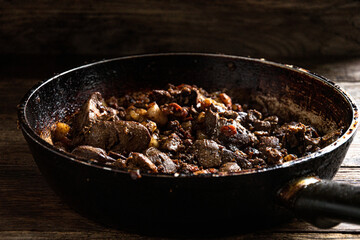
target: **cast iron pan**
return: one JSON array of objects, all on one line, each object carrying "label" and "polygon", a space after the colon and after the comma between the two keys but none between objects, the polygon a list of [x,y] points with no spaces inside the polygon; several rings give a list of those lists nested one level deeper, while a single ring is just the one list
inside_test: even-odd
[{"label": "cast iron pan", "polygon": [[[343,160],[355,133],[358,121],[358,111],[353,99],[339,87],[330,81],[300,68],[255,59],[231,56],[210,54],[179,54],[159,54],[125,57],[94,63],[71,70],[56,76],[33,87],[21,101],[18,113],[21,128],[36,162],[42,173],[56,193],[74,209],[83,215],[103,224],[139,232],[160,234],[165,233],[181,234],[195,232],[211,234],[217,232],[223,234],[256,229],[275,225],[288,220],[295,216],[302,218],[319,227],[331,227],[342,221],[360,223],[360,188],[330,181],[336,173]],[[239,102],[254,101],[285,117],[295,117],[307,123],[311,123],[324,132],[334,128],[344,127],[344,134],[334,143],[312,154],[292,162],[256,171],[252,171],[224,176],[178,176],[142,174],[140,179],[133,180],[128,172],[94,165],[77,159],[72,155],[59,151],[39,137],[38,133],[52,124],[77,110],[93,91],[100,91],[104,96],[119,95],[131,90],[138,90],[142,88],[164,88],[168,82],[175,84],[190,83],[209,90],[226,88]]]}]

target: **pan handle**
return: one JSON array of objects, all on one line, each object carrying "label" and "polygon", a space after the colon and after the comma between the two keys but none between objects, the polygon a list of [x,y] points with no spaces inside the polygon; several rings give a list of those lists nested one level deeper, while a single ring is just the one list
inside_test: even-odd
[{"label": "pan handle", "polygon": [[342,222],[346,222],[360,224],[360,188],[352,185],[340,183],[332,181],[324,180],[314,177],[308,177],[294,182],[283,188],[279,191],[279,196],[283,204],[285,204],[296,216],[309,222],[315,226],[321,228],[328,228],[333,227]]}]

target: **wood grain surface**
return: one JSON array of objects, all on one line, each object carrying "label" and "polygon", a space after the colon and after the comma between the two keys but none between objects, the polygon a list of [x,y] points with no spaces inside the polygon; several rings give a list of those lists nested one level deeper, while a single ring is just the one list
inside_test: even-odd
[{"label": "wood grain surface", "polygon": [[[10,58],[10,61],[2,61],[0,68],[0,183],[0,239],[167,239],[165,238],[146,236],[107,228],[90,221],[77,214],[61,201],[48,186],[35,164],[25,141],[17,125],[16,106],[26,91],[39,81],[51,76],[55,72],[59,72],[69,68],[83,63],[84,58],[63,59],[36,57],[23,56]],[[267,229],[257,232],[232,236],[224,236],[223,239],[355,239],[360,239],[360,226],[344,223],[330,229],[318,229],[305,222],[294,220],[291,222],[271,229]],[[359,67],[360,59],[350,58],[336,61],[316,60],[284,60],[288,63],[300,66],[328,77],[344,88],[360,103],[360,80]],[[353,184],[360,187],[360,135],[358,134],[352,144],[344,162],[335,178],[336,181]]]},{"label": "wood grain surface", "polygon": [[317,0],[309,2],[300,0],[288,1],[273,0],[263,1],[250,0],[246,1],[231,0],[227,1],[213,0],[186,1],[178,0],[136,0],[72,1],[68,0],[58,1],[39,0],[31,1],[14,1],[0,0],[0,54],[68,54],[117,56],[156,52],[190,51],[235,54],[246,56],[271,58],[278,57],[357,56],[360,52],[360,2],[352,0]]}]

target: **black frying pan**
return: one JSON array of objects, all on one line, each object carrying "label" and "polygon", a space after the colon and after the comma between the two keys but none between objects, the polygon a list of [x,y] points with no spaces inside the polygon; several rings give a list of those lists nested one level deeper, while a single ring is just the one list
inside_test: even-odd
[{"label": "black frying pan", "polygon": [[[169,232],[180,234],[192,231],[203,232],[235,232],[273,225],[288,220],[295,215],[304,219],[320,227],[331,227],[342,221],[360,223],[360,188],[328,181],[333,178],[343,160],[355,133],[358,121],[358,112],[354,101],[339,87],[325,78],[310,73],[302,69],[255,59],[221,55],[205,54],[154,54],[149,55],[126,57],[94,63],[71,70],[40,83],[29,91],[21,102],[18,113],[20,125],[36,162],[44,176],[58,195],[78,212],[99,222],[126,229],[158,233]],[[71,155],[60,151],[40,138],[38,133],[55,122],[74,112],[93,91],[100,91],[104,96],[119,95],[131,90],[137,90],[141,88],[164,88],[168,82],[175,84],[187,83],[195,84],[208,90],[227,88],[231,96],[242,102],[254,101],[281,115],[285,118],[294,117],[314,125],[323,132],[333,128],[344,127],[344,134],[337,141],[315,153],[291,162],[261,170],[223,176],[176,176],[143,174],[140,179],[133,180],[128,172],[99,166],[78,160]]]}]

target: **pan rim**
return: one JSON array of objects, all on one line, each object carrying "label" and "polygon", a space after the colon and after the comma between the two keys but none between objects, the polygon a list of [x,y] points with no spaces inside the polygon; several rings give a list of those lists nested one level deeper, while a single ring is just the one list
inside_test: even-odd
[{"label": "pan rim", "polygon": [[177,56],[191,56],[208,57],[234,59],[238,59],[253,62],[259,62],[279,68],[284,68],[298,73],[307,75],[329,86],[344,98],[349,105],[352,111],[352,120],[349,126],[339,139],[327,146],[315,152],[292,161],[260,169],[251,169],[242,171],[237,173],[217,174],[201,174],[197,175],[183,174],[159,174],[141,173],[141,177],[152,178],[204,178],[242,176],[252,174],[264,173],[278,169],[282,169],[308,161],[319,156],[330,152],[344,144],[354,135],[358,127],[358,108],[355,101],[351,95],[346,92],[343,88],[326,78],[317,74],[302,68],[287,64],[273,62],[264,59],[214,53],[208,53],[180,52],[178,53],[160,53],[133,55],[108,59],[103,60],[73,68],[56,75],[46,80],[41,81],[32,87],[24,96],[21,100],[18,106],[18,118],[19,124],[24,133],[32,139],[37,144],[60,157],[71,161],[118,174],[130,174],[129,171],[106,167],[91,163],[77,158],[73,155],[59,150],[55,147],[44,140],[31,128],[26,115],[26,108],[29,101],[34,94],[44,86],[54,80],[69,73],[94,66],[116,61],[123,61],[129,59],[156,57]]}]

